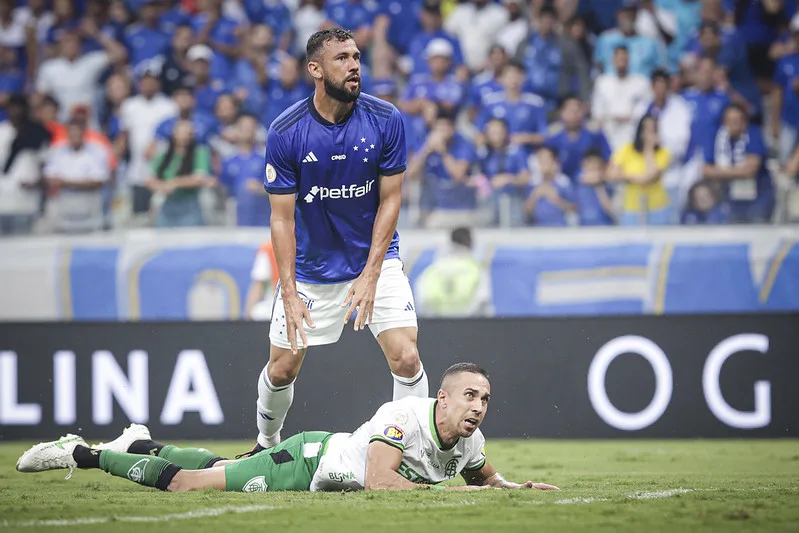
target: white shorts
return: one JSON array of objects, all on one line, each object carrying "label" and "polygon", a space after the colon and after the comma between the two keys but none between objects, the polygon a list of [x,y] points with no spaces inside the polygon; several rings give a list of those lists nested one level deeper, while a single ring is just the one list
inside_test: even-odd
[{"label": "white shorts", "polygon": [[[397,258],[384,260],[377,284],[373,314],[368,325],[375,338],[385,330],[408,327],[418,327],[414,301],[410,283],[403,270],[402,262]],[[312,329],[305,327],[309,347],[336,343],[342,334],[347,308],[342,306],[354,281],[335,284],[314,284],[297,282],[297,290],[300,297],[309,308],[311,317],[316,327]],[[285,314],[280,286],[278,286],[274,301],[269,339],[272,345],[287,349],[291,347],[287,336]],[[304,347],[298,331],[297,338],[298,349]]]}]

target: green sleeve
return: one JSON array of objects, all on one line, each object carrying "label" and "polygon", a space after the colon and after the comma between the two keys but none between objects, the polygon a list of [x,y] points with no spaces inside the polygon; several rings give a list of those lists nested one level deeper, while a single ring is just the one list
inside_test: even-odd
[{"label": "green sleeve", "polygon": [[210,159],[210,155],[208,149],[205,147],[199,147],[195,150],[194,159],[194,172],[200,174],[210,174],[211,170]]},{"label": "green sleeve", "polygon": [[150,171],[154,177],[158,178],[157,174],[164,157],[164,153],[160,152],[154,157],[150,163]]}]

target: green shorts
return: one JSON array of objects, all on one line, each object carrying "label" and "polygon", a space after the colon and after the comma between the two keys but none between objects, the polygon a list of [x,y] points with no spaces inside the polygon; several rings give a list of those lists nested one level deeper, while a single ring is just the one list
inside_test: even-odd
[{"label": "green shorts", "polygon": [[225,466],[226,484],[226,491],[239,492],[295,491],[308,491],[320,459],[326,448],[326,444],[332,433],[326,432],[304,432],[293,436],[274,447],[260,452],[250,457]]}]

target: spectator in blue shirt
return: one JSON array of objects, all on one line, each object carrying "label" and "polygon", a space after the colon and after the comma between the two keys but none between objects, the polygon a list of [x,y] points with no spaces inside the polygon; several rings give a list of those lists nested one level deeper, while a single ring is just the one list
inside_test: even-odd
[{"label": "spectator in blue shirt", "polygon": [[238,118],[236,125],[236,142],[237,152],[223,160],[220,181],[228,190],[228,194],[236,199],[236,218],[238,226],[269,226],[271,210],[263,184],[263,170],[266,164],[265,155],[262,143],[260,150],[256,144],[256,134],[259,125],[257,117],[245,114]]},{"label": "spectator in blue shirt", "polygon": [[250,113],[260,113],[266,102],[265,95],[265,89],[274,70],[279,73],[280,63],[280,56],[272,51],[272,47],[274,40],[271,28],[263,24],[255,24],[250,27],[240,58],[234,64],[232,83],[236,95],[243,103],[245,110]]},{"label": "spectator in blue shirt", "polygon": [[189,120],[193,126],[194,138],[198,144],[207,145],[217,129],[217,122],[213,115],[197,110],[195,94],[191,87],[181,86],[174,90],[172,96],[178,109],[178,115],[162,122],[156,129],[155,135],[156,139],[148,150],[148,156],[152,157],[155,153],[159,142],[168,142],[171,138],[175,124],[181,120]]},{"label": "spectator in blue shirt", "polygon": [[196,42],[208,46],[213,52],[211,63],[212,77],[220,79],[229,79],[231,70],[238,51],[238,24],[236,20],[222,15],[222,0],[203,0],[199,3],[202,11],[192,18],[192,23],[196,36]]},{"label": "spectator in blue shirt", "polygon": [[322,29],[339,27],[350,29],[353,33],[354,39],[362,54],[368,50],[373,38],[372,25],[377,14],[377,6],[375,2],[368,2],[361,0],[327,0],[325,7],[325,14],[327,21],[322,25]]},{"label": "spectator in blue shirt", "polygon": [[463,85],[454,75],[448,74],[453,52],[452,44],[446,39],[433,39],[428,45],[425,54],[429,67],[429,74],[418,74],[411,77],[400,106],[404,112],[414,115],[422,115],[425,109],[434,106],[441,106],[452,112],[458,111],[465,100],[465,93]]},{"label": "spectator in blue shirt", "polygon": [[713,78],[716,65],[712,58],[702,58],[696,66],[694,74],[694,86],[685,90],[682,95],[692,110],[693,116],[691,137],[694,144],[699,146],[690,146],[686,154],[686,161],[692,157],[696,149],[701,149],[704,140],[714,138],[721,124],[724,111],[731,102],[729,95],[722,90],[715,87]]},{"label": "spectator in blue shirt", "polygon": [[77,30],[79,26],[79,22],[74,3],[70,0],[53,0],[53,12],[54,18],[53,23],[47,32],[46,40],[47,50],[46,57],[53,57],[59,55],[59,45],[62,34],[66,31],[73,31]]},{"label": "spectator in blue shirt", "polygon": [[580,173],[575,184],[574,197],[580,225],[585,226],[603,226],[615,224],[616,217],[612,197],[612,190],[605,180],[606,165],[601,152],[593,148],[584,154]]},{"label": "spectator in blue shirt", "polygon": [[0,48],[0,120],[3,120],[4,109],[11,95],[23,92],[25,81],[23,72],[19,69],[17,61],[17,53],[15,49],[10,47]]},{"label": "spectator in blue shirt", "polygon": [[193,31],[191,27],[187,25],[182,25],[176,27],[172,36],[170,48],[165,52],[163,63],[161,70],[161,84],[163,93],[171,96],[174,90],[188,84],[189,71],[186,57],[188,51],[191,46],[193,37]]},{"label": "spectator in blue shirt", "polygon": [[474,76],[471,80],[471,84],[468,96],[468,109],[470,121],[474,121],[480,108],[484,103],[483,99],[490,94],[494,92],[501,91],[503,88],[499,81],[499,78],[505,66],[508,62],[508,54],[502,46],[495,44],[490,48],[488,60],[489,67]]},{"label": "spectator in blue shirt", "polygon": [[545,140],[545,145],[553,148],[558,155],[561,171],[574,182],[579,174],[583,158],[589,150],[598,150],[606,162],[610,158],[611,152],[610,147],[604,135],[600,132],[588,129],[584,122],[584,107],[578,98],[572,96],[564,99],[560,110],[561,121]]},{"label": "spectator in blue shirt", "polygon": [[187,53],[187,58],[190,75],[186,80],[194,89],[198,110],[209,114],[213,114],[218,96],[231,91],[226,82],[227,78],[214,78],[211,74],[211,61],[213,57],[213,51],[206,45],[199,44],[191,47]]},{"label": "spectator in blue shirt", "polygon": [[733,31],[722,34],[720,26],[711,22],[702,22],[697,40],[691,43],[692,51],[699,57],[708,57],[714,59],[718,67],[724,69],[730,85],[729,93],[732,100],[746,105],[749,109],[751,120],[759,122],[762,117],[762,101],[763,97],[748,63],[746,47]]},{"label": "spectator in blue shirt", "polygon": [[[85,6],[84,15],[79,24],[82,29],[87,26],[96,27],[99,33],[113,40],[122,42],[124,38],[124,25],[110,18],[109,3],[103,0],[88,0]],[[83,40],[82,49],[83,53],[105,50],[103,46],[96,38],[86,35]],[[132,64],[133,57],[129,54],[128,62]]]},{"label": "spectator in blue shirt", "polygon": [[[510,140],[513,144],[529,149],[536,147],[542,143],[548,128],[546,107],[542,98],[535,94],[521,92],[525,77],[524,68],[520,63],[510,62],[504,67],[500,80],[503,90],[488,95],[483,99],[484,103],[477,115],[476,125],[479,130],[483,131],[491,118],[502,119],[507,125],[510,135]],[[477,142],[482,144],[483,138]]]},{"label": "spectator in blue shirt", "polygon": [[723,0],[725,8],[731,13],[735,24],[747,46],[749,63],[753,73],[766,87],[773,78],[775,65],[769,56],[769,48],[777,40],[781,28],[787,26],[791,18],[796,11],[796,0],[766,0],[754,2],[747,0]]},{"label": "spectator in blue shirt", "polygon": [[713,184],[704,180],[693,185],[689,192],[688,204],[681,218],[681,223],[685,225],[716,224],[727,224],[729,216],[729,206],[725,203],[721,202]]},{"label": "spectator in blue shirt", "polygon": [[124,43],[128,51],[130,64],[135,68],[142,62],[167,53],[170,45],[170,36],[159,27],[158,10],[155,0],[148,0],[140,7],[139,16],[139,22],[128,27],[125,32]]},{"label": "spectator in blue shirt", "polygon": [[425,56],[429,43],[436,39],[443,39],[448,41],[452,48],[451,58],[453,67],[458,73],[461,80],[467,79],[468,71],[463,64],[463,57],[460,45],[457,39],[444,31],[442,27],[442,17],[440,0],[425,0],[419,15],[422,31],[415,34],[408,47],[407,60],[399,62],[403,70],[410,74],[423,74],[428,72],[428,63]]},{"label": "spectator in blue shirt", "polygon": [[400,56],[408,53],[411,41],[422,29],[419,19],[423,1],[418,0],[381,0],[380,9],[375,21],[375,34],[379,33],[395,51]]},{"label": "spectator in blue shirt", "polygon": [[159,26],[160,30],[168,35],[172,35],[178,27],[191,25],[191,18],[189,14],[183,10],[178,0],[160,0],[160,11],[158,16]]},{"label": "spectator in blue shirt", "polygon": [[631,74],[639,74],[649,77],[656,68],[665,66],[666,62],[665,51],[657,40],[647,36],[637,34],[635,28],[636,8],[630,5],[620,8],[617,14],[617,28],[605,31],[598,38],[595,50],[595,63],[605,72],[613,72],[612,58],[615,50],[622,45],[630,51],[630,63],[629,68]]},{"label": "spectator in blue shirt", "polygon": [[575,211],[573,189],[569,178],[560,171],[557,152],[553,148],[544,146],[536,154],[536,164],[532,176],[532,190],[524,208],[531,223],[537,226],[556,227],[567,226],[567,214]]},{"label": "spectator in blue shirt", "polygon": [[284,111],[291,105],[308,96],[313,91],[302,81],[299,62],[295,58],[285,55],[282,59],[278,78],[267,81],[265,98],[266,102],[261,115],[263,124],[268,126]]},{"label": "spectator in blue shirt", "polygon": [[555,110],[560,99],[569,94],[577,94],[585,101],[589,101],[591,87],[590,66],[585,60],[577,44],[566,35],[561,35],[555,31],[557,13],[553,7],[545,5],[540,11],[537,21],[533,20],[536,29],[531,29],[526,39],[520,45],[515,58],[525,66],[527,77],[526,90],[541,96],[546,102],[547,111]]},{"label": "spectator in blue shirt", "polygon": [[707,140],[705,147],[705,155],[704,178],[720,184],[725,199],[730,205],[730,221],[738,223],[766,223],[770,221],[775,202],[774,186],[771,175],[766,165],[767,151],[760,129],[749,124],[746,110],[739,105],[730,104],[725,111],[723,125],[715,136]]},{"label": "spectator in blue shirt", "polygon": [[[799,135],[799,52],[793,52],[779,60],[775,69],[774,84],[772,95],[772,113],[771,117],[772,137],[779,140],[779,147],[780,159],[783,164],[787,163],[796,146]],[[791,38],[799,48],[799,15],[791,22]]]},{"label": "spectator in blue shirt", "polygon": [[[487,123],[484,130],[486,144],[478,150],[479,161],[478,165],[482,174],[489,182],[493,191],[492,198],[495,206],[494,223],[516,227],[524,225],[523,208],[529,190],[530,178],[527,162],[527,155],[522,148],[512,143],[508,131],[507,123],[501,118],[492,118]],[[502,213],[503,208],[508,210]]]},{"label": "spectator in blue shirt", "polygon": [[587,25],[591,32],[598,35],[605,31],[613,28],[616,22],[616,15],[619,9],[623,7],[629,0],[578,0],[577,14],[585,20]]},{"label": "spectator in blue shirt", "polygon": [[278,43],[278,48],[286,51],[290,47],[292,27],[291,13],[284,3],[278,0],[243,0],[242,4],[248,19],[252,25],[260,24],[265,25],[273,31],[275,38]]},{"label": "spectator in blue shirt", "polygon": [[424,211],[432,211],[427,217],[425,223],[427,227],[449,227],[463,225],[473,225],[477,203],[476,189],[470,175],[470,170],[476,159],[475,151],[470,142],[456,132],[454,123],[455,117],[454,113],[444,108],[439,108],[439,113],[434,125],[423,146],[410,160],[408,168],[408,177],[422,181],[423,189]]}]

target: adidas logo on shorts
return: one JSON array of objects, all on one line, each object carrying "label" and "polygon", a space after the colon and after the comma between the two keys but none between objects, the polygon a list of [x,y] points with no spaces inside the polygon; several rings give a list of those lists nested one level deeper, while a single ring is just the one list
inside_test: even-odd
[{"label": "adidas logo on shorts", "polygon": [[303,159],[302,163],[318,162],[318,160],[314,153],[312,151],[308,153],[308,155]]}]

